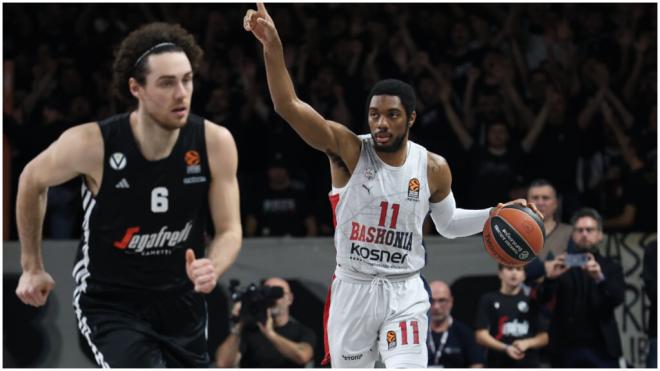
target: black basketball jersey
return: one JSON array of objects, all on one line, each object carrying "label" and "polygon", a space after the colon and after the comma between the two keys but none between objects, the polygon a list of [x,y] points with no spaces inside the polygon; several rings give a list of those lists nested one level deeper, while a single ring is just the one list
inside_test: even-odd
[{"label": "black basketball jersey", "polygon": [[139,150],[129,122],[129,113],[113,116],[99,123],[105,147],[102,181],[97,195],[93,196],[83,180],[82,191],[83,213],[82,235],[73,275],[77,286],[74,295],[82,293],[122,300],[150,299],[155,296],[179,294],[193,288],[185,270],[185,251],[191,247],[198,258],[204,255],[204,234],[209,207],[208,196],[210,177],[205,139],[203,118],[190,114],[186,125],[180,131],[176,144],[168,157],[157,161],[147,161]]}]

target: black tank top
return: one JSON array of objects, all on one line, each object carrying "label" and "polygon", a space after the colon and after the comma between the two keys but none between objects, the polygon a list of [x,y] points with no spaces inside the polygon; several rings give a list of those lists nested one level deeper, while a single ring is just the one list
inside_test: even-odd
[{"label": "black tank top", "polygon": [[83,215],[82,235],[73,275],[76,282],[76,294],[82,293],[117,300],[149,299],[164,295],[177,295],[192,289],[192,285],[185,272],[185,251],[191,247],[198,258],[204,255],[205,245],[204,233],[209,213],[208,196],[210,177],[205,139],[203,118],[190,114],[186,125],[180,131],[176,144],[168,157],[157,161],[147,161],[139,150],[129,122],[129,113],[113,116],[99,123],[104,143],[103,177],[98,194],[94,197],[83,181],[82,189]]}]

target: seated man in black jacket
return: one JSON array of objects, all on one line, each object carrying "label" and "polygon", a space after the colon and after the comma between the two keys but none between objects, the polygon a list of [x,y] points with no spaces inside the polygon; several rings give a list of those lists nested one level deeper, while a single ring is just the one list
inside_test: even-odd
[{"label": "seated man in black jacket", "polygon": [[[596,210],[585,208],[575,212],[571,222],[573,227],[572,238],[575,249],[569,248],[566,254],[562,254],[552,261],[546,262],[546,277],[539,289],[539,300],[546,303],[556,296],[556,301],[550,328],[552,367],[571,367],[614,368],[619,367],[619,359],[622,354],[621,342],[614,311],[623,302],[625,285],[623,271],[620,265],[609,259],[600,255],[597,246],[603,240],[602,219]],[[583,254],[584,259],[581,264],[578,255],[570,254]]]}]

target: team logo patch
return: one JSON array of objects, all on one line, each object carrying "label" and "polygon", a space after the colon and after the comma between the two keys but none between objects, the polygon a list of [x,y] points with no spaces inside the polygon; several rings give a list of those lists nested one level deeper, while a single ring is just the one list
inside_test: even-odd
[{"label": "team logo patch", "polygon": [[386,335],[386,339],[388,347],[388,350],[390,350],[396,347],[397,345],[397,341],[396,332],[394,331],[388,331]]},{"label": "team logo patch", "polygon": [[524,301],[519,301],[517,305],[518,310],[523,313],[527,313],[529,309],[528,304]]},{"label": "team logo patch", "polygon": [[375,170],[372,168],[369,168],[365,169],[365,177],[369,180],[373,180],[375,176]]},{"label": "team logo patch", "polygon": [[418,201],[419,199],[420,183],[418,179],[416,178],[411,178],[408,184],[408,200],[413,200]]},{"label": "team logo patch", "polygon": [[200,166],[201,161],[200,156],[198,152],[194,150],[188,150],[184,156],[184,160],[187,166],[187,174],[196,174],[201,173],[201,164]]},{"label": "team logo patch", "polygon": [[125,168],[127,164],[126,156],[122,153],[116,152],[111,155],[109,159],[109,164],[112,169],[117,170],[121,170]]}]

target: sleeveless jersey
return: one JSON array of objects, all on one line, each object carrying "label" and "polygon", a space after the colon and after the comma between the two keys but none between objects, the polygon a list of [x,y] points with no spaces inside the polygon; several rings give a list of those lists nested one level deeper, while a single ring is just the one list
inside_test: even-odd
[{"label": "sleeveless jersey", "polygon": [[425,264],[426,254],[422,241],[422,229],[424,220],[429,210],[430,192],[427,179],[427,149],[408,140],[409,151],[404,164],[398,168],[386,164],[376,154],[370,134],[358,136],[362,142],[360,157],[356,167],[347,184],[342,188],[332,190],[330,197],[336,222],[334,240],[337,253],[337,262],[340,267],[357,272],[372,275],[386,275],[409,274],[421,270]]},{"label": "sleeveless jersey", "polygon": [[203,118],[190,114],[186,125],[181,129],[176,143],[168,157],[157,161],[147,161],[140,152],[126,113],[113,116],[99,123],[104,143],[103,175],[98,193],[94,197],[83,180],[82,191],[83,213],[82,235],[73,274],[77,287],[74,295],[82,293],[110,298],[136,300],[165,295],[177,295],[193,288],[185,270],[185,251],[192,247],[197,258],[204,255],[205,245],[204,233],[209,213],[208,195],[210,176],[205,139]]}]

